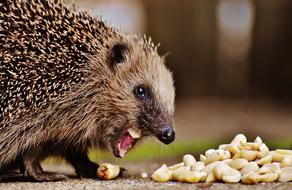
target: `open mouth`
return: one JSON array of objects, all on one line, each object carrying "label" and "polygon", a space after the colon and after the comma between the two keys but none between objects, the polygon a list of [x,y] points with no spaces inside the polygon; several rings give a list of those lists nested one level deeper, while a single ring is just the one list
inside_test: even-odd
[{"label": "open mouth", "polygon": [[114,152],[114,155],[118,157],[124,157],[127,152],[132,148],[141,136],[141,130],[136,127],[130,127],[132,128],[128,128],[127,130],[122,136],[120,140],[116,145]]}]

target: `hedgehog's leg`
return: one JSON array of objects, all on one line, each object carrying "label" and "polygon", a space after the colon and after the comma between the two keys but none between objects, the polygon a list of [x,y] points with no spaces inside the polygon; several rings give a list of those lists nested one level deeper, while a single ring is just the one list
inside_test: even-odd
[{"label": "hedgehog's leg", "polygon": [[68,179],[68,177],[62,174],[54,173],[47,173],[43,171],[38,160],[38,157],[35,151],[28,153],[23,156],[23,163],[25,170],[29,176],[33,178],[37,181],[56,181],[61,180]]},{"label": "hedgehog's leg", "polygon": [[88,178],[97,178],[97,170],[98,166],[97,164],[90,161],[86,153],[79,153],[70,151],[68,152],[67,153],[66,158],[72,165],[73,166],[78,177],[83,178],[81,177]]}]

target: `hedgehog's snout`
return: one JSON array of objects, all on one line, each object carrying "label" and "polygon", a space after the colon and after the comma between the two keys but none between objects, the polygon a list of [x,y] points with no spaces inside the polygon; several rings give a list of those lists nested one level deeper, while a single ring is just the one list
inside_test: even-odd
[{"label": "hedgehog's snout", "polygon": [[174,141],[175,137],[175,133],[172,128],[169,124],[164,124],[161,128],[160,133],[159,133],[157,138],[162,142],[165,144],[169,144]]}]

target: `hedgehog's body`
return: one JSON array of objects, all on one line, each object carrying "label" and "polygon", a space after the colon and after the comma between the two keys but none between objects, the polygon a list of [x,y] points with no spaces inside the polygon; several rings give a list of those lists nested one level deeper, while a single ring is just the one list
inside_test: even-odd
[{"label": "hedgehog's body", "polygon": [[60,175],[43,173],[37,161],[51,154],[63,155],[75,168],[78,175],[91,177],[95,174],[96,166],[87,159],[86,154],[87,148],[96,146],[109,149],[117,156],[122,156],[136,141],[129,129],[142,132],[142,136],[152,134],[156,136],[163,142],[168,143],[172,141],[174,137],[171,126],[172,122],[174,91],[171,75],[163,63],[163,59],[157,55],[156,50],[150,42],[146,42],[122,33],[106,25],[102,21],[94,19],[85,13],[74,13],[58,2],[52,2],[45,0],[0,0],[0,137],[0,171],[13,166],[23,167],[29,175],[38,180],[52,180],[64,178]]},{"label": "hedgehog's body", "polygon": [[[21,112],[34,108],[47,107],[50,100],[62,95],[65,91],[69,90],[72,85],[82,83],[83,78],[83,74],[80,68],[85,66],[91,56],[99,52],[101,44],[109,46],[106,35],[118,35],[112,28],[106,27],[102,21],[95,20],[86,14],[82,13],[77,15],[72,13],[65,7],[61,4],[57,5],[49,4],[50,1],[43,1],[39,3],[35,1],[25,1],[18,0],[11,2],[5,6],[5,4],[0,7],[1,25],[0,48],[3,58],[0,65],[1,81],[1,110],[0,121],[11,118],[14,111]],[[13,116],[16,116],[14,112]]]}]

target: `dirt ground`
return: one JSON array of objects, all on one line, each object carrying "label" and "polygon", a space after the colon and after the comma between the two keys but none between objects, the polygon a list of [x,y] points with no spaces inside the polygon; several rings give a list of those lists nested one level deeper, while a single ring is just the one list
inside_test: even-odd
[{"label": "dirt ground", "polygon": [[188,189],[197,190],[201,189],[216,190],[227,190],[231,189],[238,190],[287,190],[292,189],[292,183],[276,183],[266,184],[252,185],[230,184],[224,184],[220,183],[208,184],[201,183],[197,184],[188,184],[173,182],[162,183],[158,183],[154,182],[149,179],[142,179],[129,178],[125,179],[120,179],[112,181],[100,181],[89,179],[77,180],[77,179],[60,182],[42,183],[30,183],[26,182],[6,183],[0,183],[0,189],[11,190],[22,190],[26,189],[45,190],[70,190],[68,189],[77,190],[129,190],[133,189],[154,190],[161,190],[165,189],[170,190],[190,190]]}]

